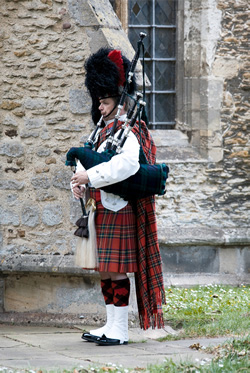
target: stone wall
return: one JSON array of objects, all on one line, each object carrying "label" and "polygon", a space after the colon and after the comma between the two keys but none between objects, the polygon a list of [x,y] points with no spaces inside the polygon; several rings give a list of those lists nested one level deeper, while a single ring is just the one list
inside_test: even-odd
[{"label": "stone wall", "polygon": [[[75,220],[80,214],[79,203],[73,202],[69,188],[69,182],[72,172],[64,166],[66,152],[71,146],[81,144],[91,131],[90,109],[91,103],[84,87],[84,61],[91,52],[104,45],[118,44],[117,36],[124,41],[123,46],[131,56],[132,50],[108,1],[93,1],[35,0],[33,1],[5,1],[1,9],[1,22],[3,26],[1,33],[1,70],[2,74],[1,91],[1,144],[0,148],[1,162],[1,200],[0,221],[2,226],[1,241],[1,255],[28,254],[44,254],[61,255],[72,254],[74,246],[72,231]],[[104,8],[106,13],[102,15]]]},{"label": "stone wall", "polygon": [[[83,143],[91,131],[90,101],[84,87],[84,62],[87,56],[102,46],[120,47],[131,58],[134,53],[108,0],[4,0],[1,5],[0,14],[2,27],[0,33],[1,68],[0,101],[1,120],[0,169],[1,173],[0,188],[0,244],[2,277],[1,282],[2,310],[17,311],[20,294],[27,295],[21,310],[63,312],[59,299],[64,293],[66,305],[65,312],[80,312],[82,298],[88,310],[103,301],[97,291],[91,294],[97,276],[73,267],[75,222],[81,213],[79,203],[73,201],[69,187],[71,171],[64,166],[66,152],[69,148]],[[166,284],[173,283],[249,282],[250,264],[249,231],[249,140],[247,129],[249,118],[249,66],[247,42],[250,33],[247,24],[248,0],[230,1],[211,0],[207,1],[186,0],[180,3],[179,16],[177,111],[177,129],[172,131],[152,131],[158,147],[158,159],[169,163],[171,171],[165,197],[157,197],[157,215]],[[42,301],[42,294],[46,294],[47,303]]]},{"label": "stone wall", "polygon": [[[158,223],[162,246],[168,254],[170,272],[177,273],[187,270],[191,273],[195,267],[198,271],[203,265],[203,272],[212,273],[211,281],[218,271],[225,274],[239,276],[238,282],[244,272],[248,277],[250,272],[249,259],[249,135],[246,128],[250,118],[249,107],[249,28],[247,24],[247,12],[249,5],[247,1],[199,1],[191,0],[180,3],[178,16],[179,28],[177,76],[177,127],[181,132],[175,131],[168,133],[163,140],[161,132],[157,134],[159,158],[169,160],[171,172],[166,195],[162,198],[158,198]],[[234,265],[228,265],[226,258],[230,258],[232,247],[235,255],[230,259]],[[214,254],[211,250],[208,257],[201,252],[208,253],[207,247],[217,250]],[[180,261],[185,262],[186,266],[180,265]],[[201,261],[196,263],[198,255]],[[192,255],[197,258],[191,260]]]},{"label": "stone wall", "polygon": [[1,70],[3,74],[1,89],[2,94],[1,107],[2,126],[1,159],[1,223],[3,227],[3,242],[2,255],[25,254],[69,254],[72,250],[72,238],[68,231],[70,227],[70,196],[68,183],[71,172],[64,167],[65,154],[71,143],[78,143],[83,133],[89,130],[89,114],[90,103],[83,89],[83,81],[84,77],[83,64],[86,57],[90,52],[86,30],[82,29],[80,34],[76,25],[70,20],[68,7],[65,1],[25,1],[13,2],[5,1],[1,10],[3,27],[1,38],[2,62]]}]

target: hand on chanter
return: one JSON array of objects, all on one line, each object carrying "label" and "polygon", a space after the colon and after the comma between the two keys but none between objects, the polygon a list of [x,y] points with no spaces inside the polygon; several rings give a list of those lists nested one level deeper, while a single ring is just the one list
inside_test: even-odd
[{"label": "hand on chanter", "polygon": [[83,198],[84,192],[85,192],[85,188],[83,185],[83,184],[87,184],[89,181],[88,176],[86,171],[78,171],[72,176],[71,181],[72,192],[73,192],[75,198],[80,199],[78,198]]},{"label": "hand on chanter", "polygon": [[89,179],[86,171],[78,171],[73,175],[71,179],[72,185],[74,187],[80,186],[88,183],[89,181]]},{"label": "hand on chanter", "polygon": [[76,199],[83,198],[85,191],[85,187],[81,186],[80,187],[76,186],[73,186],[72,184],[72,190],[73,194]]}]

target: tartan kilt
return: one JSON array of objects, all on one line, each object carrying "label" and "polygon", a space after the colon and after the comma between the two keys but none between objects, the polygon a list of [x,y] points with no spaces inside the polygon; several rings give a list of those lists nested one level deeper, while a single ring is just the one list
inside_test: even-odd
[{"label": "tartan kilt", "polygon": [[127,273],[137,271],[137,240],[136,217],[133,211],[132,207],[129,202],[123,209],[116,212],[108,210],[102,205],[101,200],[100,190],[89,187],[90,197],[96,201],[96,214],[95,218],[98,254],[99,260],[99,265],[98,272],[104,272]]}]

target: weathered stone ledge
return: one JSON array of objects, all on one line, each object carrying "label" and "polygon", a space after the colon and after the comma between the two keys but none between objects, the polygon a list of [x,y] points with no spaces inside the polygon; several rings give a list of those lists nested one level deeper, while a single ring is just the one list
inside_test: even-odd
[{"label": "weathered stone ledge", "polygon": [[95,276],[97,272],[93,271],[85,270],[75,267],[74,262],[74,256],[72,255],[67,256],[57,255],[44,255],[21,254],[17,255],[7,255],[3,257],[0,257],[1,264],[0,269],[0,273],[17,273],[23,272],[48,273],[56,275],[59,274],[72,274],[81,276],[88,275]]},{"label": "weathered stone ledge", "polygon": [[[225,229],[200,227],[201,228],[186,228],[174,227],[176,228],[163,229],[159,229],[158,233],[160,246],[162,251],[163,258],[171,254],[173,256],[172,250],[176,251],[181,251],[181,256],[192,256],[194,252],[198,251],[207,252],[210,263],[212,260],[210,251],[217,252],[217,250],[234,250],[235,252],[242,249],[244,252],[245,271],[248,266],[247,262],[250,255],[250,228],[223,228]],[[57,255],[47,254],[43,255],[25,254],[13,254],[0,257],[0,271],[2,274],[15,273],[47,273],[56,275],[71,274],[78,276],[96,276],[98,272],[85,270],[74,266],[74,255]],[[206,272],[204,268],[200,268],[200,272]]]},{"label": "weathered stone ledge", "polygon": [[30,312],[0,312],[0,324],[6,324],[25,325],[39,326],[40,325],[44,326],[71,327],[76,327],[76,325],[82,328],[86,325],[101,325],[105,320],[105,316],[101,309],[100,314],[88,314],[84,313],[84,315],[78,314],[69,314],[65,313],[61,314],[60,313]]},{"label": "weathered stone ledge", "polygon": [[164,280],[165,288],[173,286],[183,286],[188,287],[195,286],[200,285],[198,286],[215,285],[225,285],[238,286],[242,284],[250,284],[250,275],[245,273],[237,274],[228,274],[222,273],[218,274],[210,273],[202,274],[198,273],[196,274],[184,273],[182,274],[164,274]]},{"label": "weathered stone ledge", "polygon": [[158,227],[158,237],[160,244],[164,244],[166,246],[170,246],[181,245],[185,246],[194,245],[219,246],[225,247],[226,246],[250,246],[250,227],[240,228],[221,228],[213,227],[215,228],[201,227],[190,227],[185,228],[181,227],[171,227],[168,229],[164,228],[160,229]]}]

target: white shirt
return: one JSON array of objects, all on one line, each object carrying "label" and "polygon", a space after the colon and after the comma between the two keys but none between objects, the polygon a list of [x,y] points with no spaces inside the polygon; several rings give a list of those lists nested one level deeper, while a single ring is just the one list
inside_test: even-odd
[{"label": "white shirt", "polygon": [[[124,180],[133,175],[138,171],[140,166],[139,161],[139,152],[140,146],[136,137],[131,130],[120,153],[112,157],[110,161],[102,163],[87,170],[88,177],[92,186],[96,188],[101,188]],[[118,211],[126,206],[128,202],[119,196],[101,190],[101,201],[104,207],[112,211]],[[104,151],[107,141],[105,140],[96,151],[100,153]],[[124,121],[125,119],[125,115],[119,118],[119,120]],[[116,131],[115,137],[117,137],[120,131]],[[110,121],[106,123],[106,125],[110,123]]]}]

